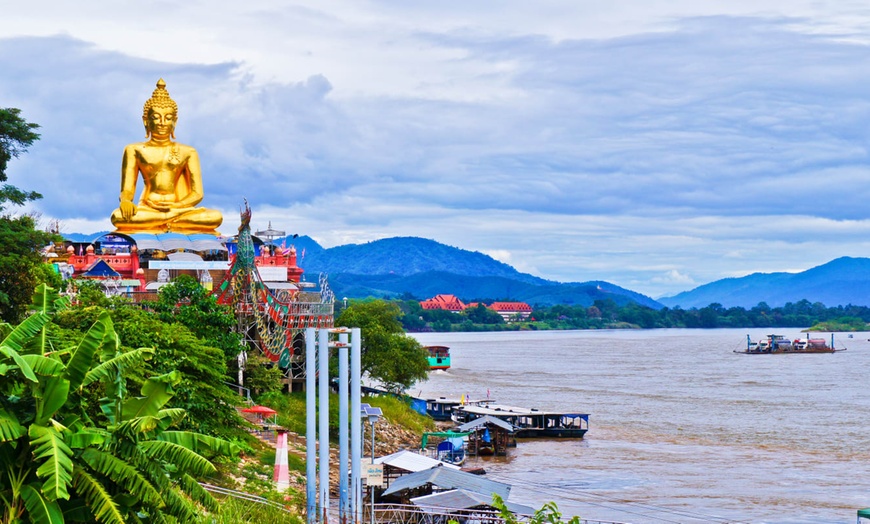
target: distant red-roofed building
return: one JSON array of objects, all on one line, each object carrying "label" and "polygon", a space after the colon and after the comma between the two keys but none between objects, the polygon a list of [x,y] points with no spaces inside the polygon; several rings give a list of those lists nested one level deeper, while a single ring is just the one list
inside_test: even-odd
[{"label": "distant red-roofed building", "polygon": [[466,306],[463,302],[453,295],[445,294],[439,294],[432,298],[419,302],[423,310],[445,310],[458,313],[464,310]]},{"label": "distant red-roofed building", "polygon": [[532,312],[532,307],[524,302],[494,302],[488,307],[498,313],[499,313],[506,322],[514,320],[525,320],[529,318]]}]

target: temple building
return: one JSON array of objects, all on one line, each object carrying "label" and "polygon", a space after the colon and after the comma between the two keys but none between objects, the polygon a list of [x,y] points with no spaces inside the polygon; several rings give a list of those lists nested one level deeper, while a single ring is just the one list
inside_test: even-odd
[{"label": "temple building", "polygon": [[[498,313],[506,322],[527,320],[531,315],[533,308],[528,304],[524,302],[516,302],[498,301],[484,306]],[[478,302],[465,304],[460,299],[453,295],[449,294],[439,294],[432,298],[419,302],[423,310],[444,310],[459,313],[469,308],[478,307]]]},{"label": "temple building", "polygon": [[[230,257],[236,250],[236,238],[202,234],[187,235],[178,233],[156,234],[125,234],[116,232],[97,236],[87,241],[72,238],[65,240],[63,245],[54,247],[48,260],[64,278],[97,280],[101,282],[108,295],[122,294],[134,299],[152,299],[159,288],[182,274],[193,276],[207,289],[213,289],[225,279],[230,266]],[[287,248],[266,243],[254,236],[255,264],[262,280],[271,290],[297,290],[316,285],[303,281],[304,270],[297,265],[297,255],[294,245]]]}]

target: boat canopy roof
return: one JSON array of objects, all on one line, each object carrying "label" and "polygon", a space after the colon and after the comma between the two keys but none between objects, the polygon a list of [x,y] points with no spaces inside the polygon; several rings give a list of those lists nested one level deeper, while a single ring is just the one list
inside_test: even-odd
[{"label": "boat canopy roof", "polygon": [[558,411],[545,411],[541,410],[495,404],[490,404],[486,406],[468,405],[457,408],[463,411],[481,416],[486,415],[490,415],[495,417],[516,416],[561,416],[573,418],[579,417],[588,420],[588,414],[560,412]]},{"label": "boat canopy roof", "polygon": [[870,518],[870,508],[865,508],[857,510],[857,517],[862,518]]},{"label": "boat canopy roof", "polygon": [[428,437],[438,437],[451,439],[454,438],[461,438],[469,435],[473,432],[461,432],[446,431],[442,432],[425,432],[422,437],[421,448],[425,448],[428,442]]},{"label": "boat canopy roof", "polygon": [[509,432],[515,431],[515,427],[511,424],[499,418],[488,415],[486,415],[459,426],[459,431],[469,431],[474,430],[482,426],[493,425],[504,429]]}]

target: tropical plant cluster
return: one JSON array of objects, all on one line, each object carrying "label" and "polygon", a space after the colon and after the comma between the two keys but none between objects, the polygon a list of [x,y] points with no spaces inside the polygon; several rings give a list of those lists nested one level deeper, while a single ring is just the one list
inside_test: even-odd
[{"label": "tropical plant cluster", "polygon": [[184,375],[177,369],[160,374],[144,373],[139,383],[129,371],[149,369],[145,364],[161,352],[156,347],[125,348],[108,311],[101,311],[82,333],[56,328],[51,319],[69,308],[68,300],[42,284],[33,298],[32,313],[16,327],[4,323],[0,328],[0,454],[0,498],[3,502],[2,523],[25,522],[54,523],[71,522],[191,522],[204,510],[218,511],[217,503],[196,480],[216,471],[208,457],[232,456],[239,450],[223,439],[179,428],[186,415],[185,410],[170,404]]}]

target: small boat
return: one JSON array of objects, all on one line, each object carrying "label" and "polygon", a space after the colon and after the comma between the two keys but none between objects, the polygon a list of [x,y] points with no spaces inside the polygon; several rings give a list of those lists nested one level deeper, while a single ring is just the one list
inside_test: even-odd
[{"label": "small boat", "polygon": [[561,438],[582,438],[588,430],[589,415],[578,413],[547,411],[494,404],[486,405],[466,405],[458,406],[453,409],[452,419],[459,424],[463,424],[487,415],[505,421],[515,427],[514,436],[518,438],[538,438],[542,437]]},{"label": "small boat", "polygon": [[782,335],[772,334],[756,342],[751,339],[750,335],[747,335],[746,348],[741,350],[734,350],[734,353],[743,354],[801,354],[832,353],[846,350],[846,348],[836,348],[834,344],[834,335],[831,334],[830,346],[825,338],[807,338],[791,340]]},{"label": "small boat", "polygon": [[[466,460],[466,441],[471,432],[466,432],[444,431],[445,432],[425,432],[422,437],[421,450],[423,454],[449,464],[460,465]],[[430,437],[435,437],[444,439],[438,443],[435,450],[427,448],[428,441]]]},{"label": "small boat", "polygon": [[444,370],[449,369],[451,365],[449,347],[445,346],[427,346],[423,347],[428,351],[428,361],[431,370]]}]

